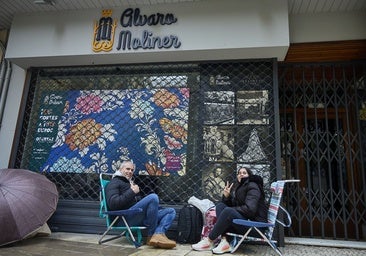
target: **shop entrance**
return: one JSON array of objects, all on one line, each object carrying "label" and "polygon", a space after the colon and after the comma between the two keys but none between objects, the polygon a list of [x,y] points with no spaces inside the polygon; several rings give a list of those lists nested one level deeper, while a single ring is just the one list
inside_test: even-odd
[{"label": "shop entrance", "polygon": [[299,177],[303,183],[299,186],[305,191],[305,196],[301,201],[301,208],[311,217],[301,220],[301,229],[307,233],[314,233],[320,236],[332,237],[332,231],[333,227],[337,230],[338,234],[344,235],[344,229],[351,234],[355,234],[355,227],[352,225],[342,225],[342,212],[352,212],[352,204],[345,199],[352,198],[352,166],[349,152],[345,152],[350,146],[346,136],[345,129],[347,129],[346,116],[344,110],[340,110],[337,114],[333,108],[326,112],[324,109],[316,109],[305,112],[298,110],[297,117],[297,138],[299,166]]},{"label": "shop entrance", "polygon": [[[339,77],[339,80],[334,79],[342,69],[344,75],[349,67],[321,66],[308,66],[301,69],[302,78],[280,83],[280,90],[284,89],[281,94],[282,104],[280,102],[281,122],[281,150],[283,175],[287,177],[295,177],[301,179],[299,195],[290,195],[288,203],[293,206],[293,217],[296,223],[292,227],[293,236],[350,239],[363,239],[362,229],[365,213],[365,192],[362,186],[365,182],[363,153],[364,149],[362,142],[365,130],[361,129],[363,121],[359,117],[358,112],[364,99],[364,91],[360,89],[360,84],[355,85],[356,78]],[[298,75],[300,71],[299,67],[293,67],[292,75]],[[333,71],[334,76],[328,81],[329,71]]]}]

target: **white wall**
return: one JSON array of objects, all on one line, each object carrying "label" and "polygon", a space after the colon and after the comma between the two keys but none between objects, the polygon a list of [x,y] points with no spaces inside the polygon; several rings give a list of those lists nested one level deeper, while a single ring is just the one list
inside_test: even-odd
[{"label": "white wall", "polygon": [[[1,147],[0,162],[0,169],[8,166],[25,79],[25,68],[32,66],[49,66],[126,63],[204,60],[217,59],[221,60],[228,59],[264,58],[277,57],[280,61],[286,55],[289,43],[360,39],[366,39],[366,12],[315,14],[306,14],[290,16],[288,23],[287,0],[258,0],[254,1],[232,0],[210,0],[210,6],[206,6],[208,2],[188,3],[173,6],[167,5],[159,5],[141,8],[142,12],[149,14],[156,12],[170,12],[175,14],[179,20],[177,26],[155,28],[154,33],[168,34],[172,33],[178,35],[182,41],[182,48],[178,51],[158,51],[116,52],[101,54],[93,53],[91,48],[93,23],[101,17],[101,10],[94,10],[53,14],[19,15],[14,20],[9,39],[6,57],[14,62],[13,69],[4,117],[4,121],[0,131],[0,143]],[[114,10],[113,18],[118,18],[123,10]]]},{"label": "white wall", "polygon": [[0,169],[4,168],[8,168],[11,151],[13,143],[19,110],[24,88],[26,74],[25,70],[16,65],[12,64],[12,73],[8,92],[7,96],[7,100],[4,112],[2,125],[0,131],[0,143],[1,147],[0,160]]},{"label": "white wall", "polygon": [[[206,1],[169,5],[154,5],[140,7],[142,14],[167,13],[172,13],[178,18],[178,22],[169,26],[134,27],[129,29],[134,33],[138,34],[145,29],[149,29],[155,34],[163,36],[171,34],[178,36],[182,43],[181,48],[165,50],[142,50],[116,51],[116,44],[110,53],[96,53],[92,51],[93,28],[94,22],[99,20],[102,10],[75,11],[59,13],[20,14],[15,17],[10,32],[6,56],[14,64],[4,117],[4,124],[0,131],[0,144],[2,148],[0,156],[0,169],[8,166],[25,79],[25,71],[28,67],[112,64],[117,63],[134,63],[206,60],[265,58],[277,57],[281,60],[285,57],[289,43],[287,0],[279,0],[275,2],[271,0],[244,1],[240,0],[210,0],[209,6]],[[117,37],[120,30],[119,19],[123,11],[114,9],[112,17],[118,20]]]},{"label": "white wall", "polygon": [[[287,0],[259,0],[253,1],[231,0],[210,0],[208,5],[207,1],[197,2],[189,2],[178,4],[141,6],[141,13],[148,15],[159,13],[172,13],[178,18],[178,22],[171,25],[149,26],[127,28],[139,37],[143,30],[148,29],[156,35],[177,35],[182,43],[181,47],[177,49],[130,50],[120,51],[116,50],[117,39],[111,53],[94,53],[91,46],[93,38],[93,25],[101,16],[101,10],[74,11],[70,12],[26,15],[22,14],[15,16],[11,30],[6,57],[24,68],[31,66],[47,66],[80,65],[171,61],[266,58],[276,57],[280,59],[284,58],[289,45],[289,37]],[[116,39],[122,29],[119,20],[124,9],[113,9],[113,18],[118,20],[116,32]]]},{"label": "white wall", "polygon": [[362,39],[366,39],[366,12],[352,12],[340,13],[334,12],[332,13],[304,14],[294,15],[289,17],[290,37],[290,42],[293,43],[315,42],[330,41],[353,40]]}]

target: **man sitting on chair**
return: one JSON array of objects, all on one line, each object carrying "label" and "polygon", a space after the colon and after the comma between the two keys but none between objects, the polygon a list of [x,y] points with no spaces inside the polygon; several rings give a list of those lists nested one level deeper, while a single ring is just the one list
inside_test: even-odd
[{"label": "man sitting on chair", "polygon": [[106,198],[108,209],[112,211],[129,209],[142,208],[143,212],[137,215],[126,217],[127,223],[132,226],[146,226],[148,231],[147,245],[150,245],[158,248],[169,249],[176,247],[176,242],[167,238],[165,234],[168,229],[171,225],[176,215],[175,209],[171,208],[159,208],[159,199],[157,194],[153,193],[141,198],[138,195],[140,191],[139,186],[132,181],[133,174],[135,169],[135,165],[131,160],[122,162],[122,163],[118,171],[115,172],[112,179],[107,186],[105,191],[106,193]]}]

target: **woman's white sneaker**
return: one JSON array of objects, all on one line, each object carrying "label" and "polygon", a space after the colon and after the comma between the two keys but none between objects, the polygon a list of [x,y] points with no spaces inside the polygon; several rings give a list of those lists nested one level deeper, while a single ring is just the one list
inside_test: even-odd
[{"label": "woman's white sneaker", "polygon": [[205,250],[209,251],[212,250],[213,246],[213,242],[210,242],[208,238],[205,238],[203,239],[199,242],[195,244],[194,244],[191,246],[193,250],[200,251],[207,251]]},{"label": "woman's white sneaker", "polygon": [[215,254],[223,254],[229,252],[231,252],[231,247],[227,240],[224,238],[222,238],[219,244],[211,251]]}]

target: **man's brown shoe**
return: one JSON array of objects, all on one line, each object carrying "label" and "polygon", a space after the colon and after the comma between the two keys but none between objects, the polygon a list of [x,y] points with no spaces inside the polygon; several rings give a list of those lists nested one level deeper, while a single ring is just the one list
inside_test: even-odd
[{"label": "man's brown shoe", "polygon": [[153,245],[151,244],[150,241],[152,237],[153,236],[148,236],[146,241],[146,245],[151,246]]},{"label": "man's brown shoe", "polygon": [[149,245],[160,248],[165,249],[170,249],[176,247],[176,242],[167,238],[165,235],[166,234],[154,234],[151,238],[149,242]]}]

